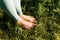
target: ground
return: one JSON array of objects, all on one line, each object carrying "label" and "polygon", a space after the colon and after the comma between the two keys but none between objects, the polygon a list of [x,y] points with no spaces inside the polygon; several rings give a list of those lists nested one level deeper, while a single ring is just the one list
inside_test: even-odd
[{"label": "ground", "polygon": [[60,0],[22,0],[22,9],[24,14],[34,16],[36,18],[37,22],[37,26],[31,30],[26,30],[22,28],[17,24],[15,22],[11,17],[6,14],[4,10],[0,9],[0,40],[60,40]]}]

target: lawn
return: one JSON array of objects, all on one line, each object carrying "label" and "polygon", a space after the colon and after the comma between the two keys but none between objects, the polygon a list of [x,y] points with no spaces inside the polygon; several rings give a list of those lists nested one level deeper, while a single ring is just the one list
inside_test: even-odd
[{"label": "lawn", "polygon": [[34,16],[36,18],[37,22],[37,26],[31,30],[26,30],[22,28],[22,27],[15,23],[15,22],[10,16],[5,13],[5,11],[0,8],[0,40],[60,40],[60,0],[22,0],[22,10],[24,14]]}]

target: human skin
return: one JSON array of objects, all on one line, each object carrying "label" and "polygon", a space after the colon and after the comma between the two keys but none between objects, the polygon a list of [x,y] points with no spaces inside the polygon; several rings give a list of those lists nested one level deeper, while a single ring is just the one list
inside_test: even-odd
[{"label": "human skin", "polygon": [[[35,21],[36,21],[34,17],[29,16],[25,15],[22,13],[22,10],[21,10],[21,5],[19,4],[20,3],[19,0],[0,0],[0,6],[13,20],[16,20],[17,24],[21,25],[24,28],[29,30],[35,27],[36,24],[35,24]],[[18,15],[17,11],[20,13],[20,15]],[[16,10],[16,9],[18,9]],[[17,3],[18,3],[18,4]]]},{"label": "human skin", "polygon": [[34,17],[29,16],[22,14],[24,15],[20,15],[20,19],[22,19],[16,22],[24,28],[28,30],[29,30],[33,29],[36,25],[36,21]]}]

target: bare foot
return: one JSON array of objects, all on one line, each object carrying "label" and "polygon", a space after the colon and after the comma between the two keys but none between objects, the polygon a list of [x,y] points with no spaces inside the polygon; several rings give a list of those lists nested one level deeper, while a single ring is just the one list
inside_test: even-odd
[{"label": "bare foot", "polygon": [[36,22],[35,18],[31,16],[27,16],[23,14],[19,16],[22,18],[23,18],[23,19],[33,23],[37,23]]},{"label": "bare foot", "polygon": [[24,28],[28,30],[32,29],[35,25],[36,27],[36,24],[34,23],[29,22],[21,18],[20,17],[21,21],[20,19],[17,23],[20,25]]}]

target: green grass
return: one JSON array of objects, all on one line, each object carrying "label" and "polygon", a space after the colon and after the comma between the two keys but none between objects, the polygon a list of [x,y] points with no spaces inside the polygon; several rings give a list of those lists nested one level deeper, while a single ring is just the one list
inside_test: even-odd
[{"label": "green grass", "polygon": [[34,16],[36,18],[37,22],[37,26],[33,29],[29,31],[30,30],[26,30],[22,28],[17,24],[15,24],[14,20],[10,19],[12,18],[8,16],[4,11],[0,9],[0,39],[3,40],[60,40],[60,0],[22,0],[22,9],[24,14]]}]

